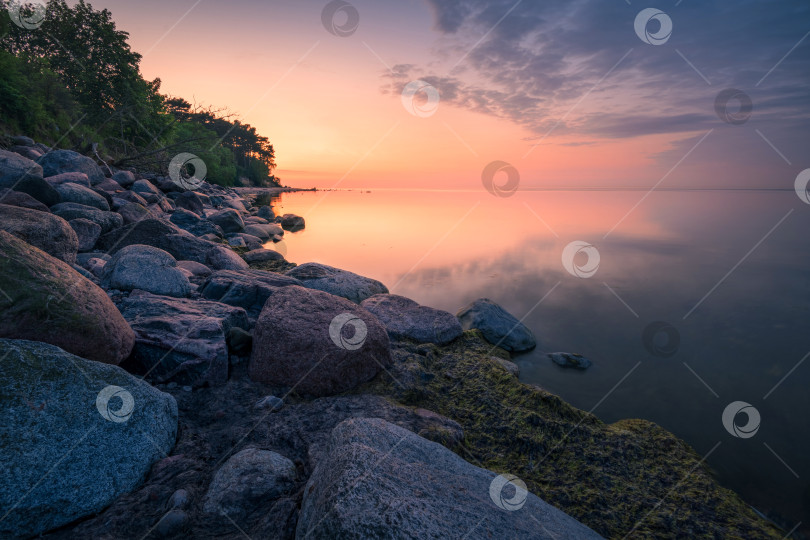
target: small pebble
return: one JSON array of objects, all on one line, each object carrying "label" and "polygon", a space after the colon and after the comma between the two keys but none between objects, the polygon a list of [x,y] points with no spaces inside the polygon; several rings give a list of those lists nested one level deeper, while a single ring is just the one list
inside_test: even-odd
[{"label": "small pebble", "polygon": [[265,397],[261,399],[256,403],[255,407],[259,409],[269,409],[272,411],[278,411],[285,405],[282,399],[272,395]]},{"label": "small pebble", "polygon": [[168,502],[169,509],[182,509],[188,506],[190,499],[188,491],[184,489],[179,489],[173,493]]}]

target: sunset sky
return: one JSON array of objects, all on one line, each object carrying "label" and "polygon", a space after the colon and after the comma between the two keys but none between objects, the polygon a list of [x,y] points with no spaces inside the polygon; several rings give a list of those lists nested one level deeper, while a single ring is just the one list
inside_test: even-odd
[{"label": "sunset sky", "polygon": [[[520,187],[651,187],[661,181],[661,187],[770,187],[790,189],[798,172],[810,166],[807,75],[810,71],[810,5],[806,2],[662,2],[652,5],[633,0],[602,2],[541,2],[526,0],[355,0],[326,19],[349,36],[330,34],[323,21],[327,0],[234,0],[226,3],[209,0],[95,0],[93,7],[110,9],[120,29],[130,32],[132,48],[141,53],[144,77],[163,79],[162,91],[201,104],[228,107],[274,142],[281,179],[291,186],[400,188],[481,189],[481,171],[496,159],[512,164],[520,173]],[[737,88],[752,99],[753,112],[749,120],[736,126],[722,121],[715,111],[715,98],[726,88]],[[660,46],[644,42],[633,25],[638,13],[651,6],[662,10],[672,23],[672,35]],[[403,104],[402,89],[416,79],[434,86],[439,102],[435,112],[418,92],[416,108],[434,114],[414,115]],[[654,38],[662,31],[656,19],[642,29]],[[727,110],[736,114],[740,102],[732,99]],[[355,12],[360,19],[355,30],[348,16]]]}]

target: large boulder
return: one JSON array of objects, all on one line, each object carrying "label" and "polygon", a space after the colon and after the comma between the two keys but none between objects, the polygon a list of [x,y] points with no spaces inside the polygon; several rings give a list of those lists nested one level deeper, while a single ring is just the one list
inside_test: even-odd
[{"label": "large boulder", "polygon": [[278,288],[295,285],[302,286],[301,282],[293,278],[270,272],[259,270],[236,271],[222,270],[211,275],[200,287],[200,292],[204,298],[238,307],[244,308],[252,318],[257,318],[271,294]]},{"label": "large boulder", "polygon": [[54,214],[68,221],[79,218],[88,219],[102,227],[102,235],[114,229],[123,227],[123,219],[121,215],[117,213],[108,211],[104,211],[97,208],[76,203],[68,202],[53,205],[51,209]]},{"label": "large boulder", "polygon": [[135,175],[131,171],[121,170],[112,175],[112,179],[123,188],[130,188],[134,184],[136,180]]},{"label": "large boulder", "polygon": [[133,183],[130,189],[142,197],[149,203],[158,203],[164,198],[163,193],[155,186],[147,180],[138,180]]},{"label": "large boulder", "polygon": [[86,252],[93,249],[101,233],[101,228],[98,224],[83,218],[77,218],[69,222],[69,224],[76,234],[78,239],[78,250],[82,252]]},{"label": "large boulder", "polygon": [[12,234],[28,243],[69,264],[75,263],[78,246],[78,238],[76,234],[66,221],[49,213],[19,207],[0,204],[0,229]]},{"label": "large boulder", "polygon": [[4,514],[0,523],[0,538],[28,538],[99,512],[119,497],[131,492],[141,484],[154,462],[168,455],[176,441],[178,411],[175,399],[117,367],[87,360],[70,354],[57,347],[43,343],[0,339],[0,442],[0,468],[3,472],[3,480],[0,484],[0,506]]},{"label": "large boulder", "polygon": [[46,212],[50,212],[49,208],[28,194],[26,193],[16,191],[6,188],[0,188],[0,204],[2,204]]},{"label": "large boulder", "polygon": [[461,538],[557,539],[561,538],[596,539],[603,538],[581,523],[527,491],[524,484],[517,479],[476,467],[441,445],[422,438],[408,430],[378,418],[356,418],[343,421],[332,432],[327,456],[317,465],[305,489],[295,537],[318,539],[383,537],[412,538]]},{"label": "large boulder", "polygon": [[388,289],[379,281],[344,270],[318,263],[305,263],[290,270],[285,274],[303,282],[305,287],[322,291],[345,298],[358,304],[369,297],[379,294],[389,294]]},{"label": "large boulder", "polygon": [[390,342],[385,329],[371,313],[347,300],[330,294],[297,286],[277,288],[268,299],[256,323],[249,369],[251,379],[263,383],[289,387],[300,393],[319,396],[332,395],[351,389],[371,379],[381,370],[391,365]]},{"label": "large boulder", "polygon": [[228,515],[231,519],[238,520],[243,518],[268,500],[276,499],[293,488],[296,478],[296,468],[293,462],[276,452],[254,448],[247,448],[237,453],[227,460],[216,472],[204,500],[203,511],[207,513]]},{"label": "large boulder", "polygon": [[193,191],[187,191],[180,194],[173,198],[177,208],[181,208],[194,213],[200,216],[204,216],[204,203],[202,198]]},{"label": "large boulder", "polygon": [[5,294],[0,295],[0,337],[41,341],[58,346],[69,352],[88,359],[117,365],[131,353],[134,342],[133,331],[104,291],[65,263],[5,232],[0,230],[0,288]]},{"label": "large boulder", "polygon": [[50,206],[59,202],[59,195],[48,182],[43,179],[43,169],[39,164],[16,153],[0,149],[0,187],[26,193],[46,205]]},{"label": "large boulder", "polygon": [[101,169],[93,159],[70,150],[54,150],[38,159],[37,163],[42,166],[43,172],[45,177],[50,177],[64,173],[75,172],[80,172],[87,175],[92,186],[98,184],[104,180],[105,176]]},{"label": "large boulder", "polygon": [[124,224],[136,223],[145,219],[149,219],[155,217],[151,211],[141,204],[126,202],[118,207],[117,212],[122,216]]},{"label": "large boulder", "polygon": [[211,214],[208,218],[211,222],[220,227],[225,234],[240,232],[246,227],[239,212],[233,209],[227,209]]},{"label": "large boulder", "polygon": [[228,376],[228,358],[227,335],[232,328],[249,329],[247,315],[243,309],[212,301],[179,299],[155,295],[137,290],[120,303],[121,313],[131,324],[136,336],[136,342],[132,357],[134,371],[146,375],[151,380],[161,382],[174,381],[184,385],[200,386],[226,384]]},{"label": "large boulder", "polygon": [[536,340],[533,334],[524,324],[493,301],[486,298],[482,298],[475,301],[460,310],[457,314],[464,330],[476,329],[480,330],[487,341],[510,352],[521,352],[530,350],[536,347]]},{"label": "large boulder", "polygon": [[395,295],[376,295],[363,301],[360,305],[377,317],[386,328],[390,337],[396,340],[405,338],[424,343],[447,344],[462,335],[463,331],[458,319],[448,312],[421,305],[410,299]]},{"label": "large boulder", "polygon": [[177,297],[184,297],[190,294],[191,288],[188,278],[177,266],[176,260],[168,253],[158,248],[144,245],[130,245],[117,252],[105,266],[101,281],[103,287],[128,291],[138,289],[161,295]]},{"label": "large boulder", "polygon": [[195,213],[189,210],[182,208],[177,208],[172,214],[170,218],[171,222],[180,228],[196,236],[202,236],[206,234],[215,234],[221,238],[224,234],[220,227],[209,221],[201,218]]},{"label": "large boulder", "polygon": [[110,207],[106,199],[101,195],[89,188],[75,183],[62,183],[54,188],[60,196],[62,202],[70,202],[92,207],[105,211],[109,211]]},{"label": "large boulder", "polygon": [[230,248],[222,245],[215,245],[206,254],[205,264],[215,269],[232,270],[239,271],[249,269],[248,263]]}]

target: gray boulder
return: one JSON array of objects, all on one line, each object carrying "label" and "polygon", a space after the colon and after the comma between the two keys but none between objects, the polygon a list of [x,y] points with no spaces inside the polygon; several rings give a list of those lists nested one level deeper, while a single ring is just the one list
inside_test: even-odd
[{"label": "gray boulder", "polygon": [[391,338],[397,340],[405,338],[410,339],[423,343],[447,344],[462,335],[463,331],[458,319],[448,312],[420,305],[411,299],[395,295],[376,295],[363,301],[360,305],[373,314],[382,322]]},{"label": "gray boulder", "polygon": [[43,169],[39,164],[16,153],[0,149],[0,187],[26,193],[46,205],[50,206],[59,202],[59,196],[49,183],[43,179]]},{"label": "gray boulder", "polygon": [[54,187],[60,197],[62,202],[68,202],[75,203],[96,208],[103,211],[109,211],[110,207],[106,199],[89,188],[75,183],[64,183]]},{"label": "gray boulder", "polygon": [[515,352],[521,352],[533,349],[537,345],[535,337],[529,329],[500,306],[491,300],[484,298],[475,301],[460,310],[457,314],[464,330],[476,329],[480,330],[487,341],[508,351]]},{"label": "gray boulder", "polygon": [[79,218],[88,219],[102,227],[102,235],[114,229],[123,227],[123,219],[121,215],[114,212],[104,211],[93,207],[70,202],[53,205],[50,210],[56,215],[68,221]]},{"label": "gray boulder", "polygon": [[72,183],[84,186],[90,188],[90,180],[86,174],[78,172],[67,172],[45,178],[46,182],[55,187],[65,183]]},{"label": "gray boulder", "polygon": [[344,270],[318,263],[305,263],[288,271],[286,275],[301,281],[305,287],[322,291],[345,298],[358,304],[369,297],[379,294],[389,294],[388,289],[379,281]]},{"label": "gray boulder", "polygon": [[445,447],[422,438],[412,432],[378,418],[355,418],[339,423],[332,432],[327,456],[319,462],[305,488],[295,538],[327,539],[334,538],[495,538],[556,540],[560,538],[597,539],[602,538],[586,526],[527,491],[521,481],[473,466]]},{"label": "gray boulder", "polygon": [[213,274],[201,285],[200,292],[204,298],[238,307],[245,309],[252,318],[257,318],[267,300],[274,291],[281,287],[285,287],[294,285],[301,286],[301,282],[296,279],[274,273],[260,270],[233,271],[223,270]]},{"label": "gray boulder", "polygon": [[111,178],[116,182],[122,187],[126,188],[130,188],[135,182],[135,175],[129,171],[124,170],[116,172]]},{"label": "gray boulder", "polygon": [[0,337],[14,339],[31,339],[56,345],[69,352],[89,359],[117,365],[130,354],[134,341],[134,334],[115,306],[102,289],[78,273],[70,266],[4,231],[0,231],[0,289],[6,294],[0,295]]},{"label": "gray boulder", "polygon": [[239,237],[243,239],[248,249],[252,251],[262,249],[265,243],[259,238],[249,234],[241,233],[233,233],[229,235],[228,234],[228,238]]},{"label": "gray boulder", "polygon": [[249,377],[256,382],[293,388],[296,392],[318,396],[334,395],[351,389],[371,379],[392,363],[389,338],[382,324],[368,311],[342,298],[326,293],[297,286],[289,286],[274,290],[262,310],[253,331],[253,346],[249,366]]},{"label": "gray boulder", "polygon": [[136,370],[159,382],[173,381],[184,386],[225,385],[228,377],[228,358],[227,335],[231,328],[238,327],[246,330],[249,326],[247,316],[243,309],[211,301],[169,298],[140,291],[136,291],[120,304],[121,313],[131,325],[135,333],[136,339],[132,360]]},{"label": "gray boulder", "polygon": [[0,188],[0,204],[2,204],[35,210],[50,213],[49,208],[28,194],[5,188]]},{"label": "gray boulder", "polygon": [[277,251],[260,248],[250,251],[243,255],[245,261],[250,264],[273,261],[280,261],[284,260],[284,256]]},{"label": "gray boulder", "polygon": [[0,204],[0,229],[5,231],[42,250],[52,256],[69,264],[75,263],[79,244],[78,236],[66,221],[49,213],[19,207]]},{"label": "gray boulder", "polygon": [[271,221],[275,219],[275,215],[271,206],[260,206],[257,212],[257,216],[266,220]]},{"label": "gray boulder", "polygon": [[0,522],[0,536],[6,538],[31,537],[101,511],[119,497],[132,491],[143,481],[153,463],[169,454],[176,441],[178,409],[174,397],[161,392],[117,367],[83,359],[48,344],[28,341],[0,340],[0,355],[3,359],[0,377],[0,436],[4,446],[0,456],[3,481],[0,485],[0,506],[6,514]]},{"label": "gray boulder", "polygon": [[208,277],[213,273],[211,269],[204,265],[193,261],[177,261],[177,267],[188,271],[192,276],[199,277]]},{"label": "gray boulder", "polygon": [[233,209],[227,209],[211,214],[208,218],[211,222],[220,227],[225,234],[240,232],[246,227],[239,212]]},{"label": "gray boulder", "polygon": [[83,218],[78,218],[68,222],[70,226],[76,234],[78,241],[78,250],[82,252],[86,252],[93,249],[101,233],[101,228],[98,224]]},{"label": "gray boulder", "polygon": [[178,195],[173,199],[178,209],[182,208],[198,215],[199,216],[204,216],[204,203],[202,198],[193,191],[187,191]]},{"label": "gray boulder", "polygon": [[215,245],[207,252],[205,261],[206,265],[216,269],[231,270],[245,270],[249,269],[249,265],[241,257],[228,247],[221,245]]},{"label": "gray boulder", "polygon": [[143,220],[153,218],[155,217],[151,211],[143,205],[136,203],[125,202],[125,203],[119,206],[117,211],[122,217],[124,224],[136,223]]},{"label": "gray boulder", "polygon": [[148,204],[157,203],[164,198],[163,193],[155,186],[147,180],[138,180],[133,183],[130,189],[139,195],[147,201]]},{"label": "gray boulder", "polygon": [[292,461],[275,452],[254,448],[247,448],[230,457],[216,472],[204,500],[203,511],[207,513],[224,514],[234,520],[238,520],[260,507],[268,500],[275,499],[291,490],[294,485],[296,477],[296,468]]},{"label": "gray boulder", "polygon": [[214,234],[221,237],[225,234],[220,227],[209,221],[201,218],[195,213],[186,209],[178,207],[172,214],[170,218],[171,222],[180,228],[198,237],[207,234]]},{"label": "gray boulder", "polygon": [[146,200],[137,193],[133,191],[126,190],[114,194],[113,199],[118,199],[121,201],[114,201],[113,209],[117,210],[119,206],[121,206],[123,202],[137,203],[146,208],[149,204]]},{"label": "gray boulder", "polygon": [[101,169],[93,159],[70,150],[55,150],[41,157],[37,162],[42,167],[45,178],[69,172],[80,172],[87,175],[92,186],[98,184],[104,180],[105,176]]},{"label": "gray boulder", "polygon": [[176,260],[168,253],[155,247],[143,245],[130,245],[117,252],[105,266],[101,281],[104,287],[128,291],[138,289],[161,295],[176,297],[184,297],[189,295],[191,291],[190,283],[184,274],[177,267]]}]

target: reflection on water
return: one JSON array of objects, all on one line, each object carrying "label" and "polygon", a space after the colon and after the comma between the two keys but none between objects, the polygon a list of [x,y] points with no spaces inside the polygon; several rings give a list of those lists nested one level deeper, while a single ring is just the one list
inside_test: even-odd
[{"label": "reflection on water", "polygon": [[[479,192],[340,191],[284,195],[276,210],[304,215],[308,229],[287,237],[288,259],[295,262],[319,261],[383,280],[393,292],[453,313],[476,297],[489,297],[526,322],[538,337],[538,350],[516,358],[523,381],[539,385],[609,422],[632,417],[650,419],[685,439],[702,456],[719,444],[707,460],[722,482],[759,509],[782,517],[786,523],[810,522],[809,392],[810,362],[800,362],[809,352],[810,260],[808,256],[810,209],[791,192],[655,192],[628,214],[643,196],[644,192],[532,192],[501,200]],[[598,249],[600,265],[593,278],[581,279],[564,270],[562,250],[573,241],[584,241]],[[760,428],[749,438],[734,437],[722,424],[722,412],[735,400],[749,403],[761,414]],[[543,351],[579,352],[594,361],[586,372],[561,369],[542,356]],[[735,418],[738,427],[747,424],[743,413]],[[586,264],[581,255],[573,264]]]}]

